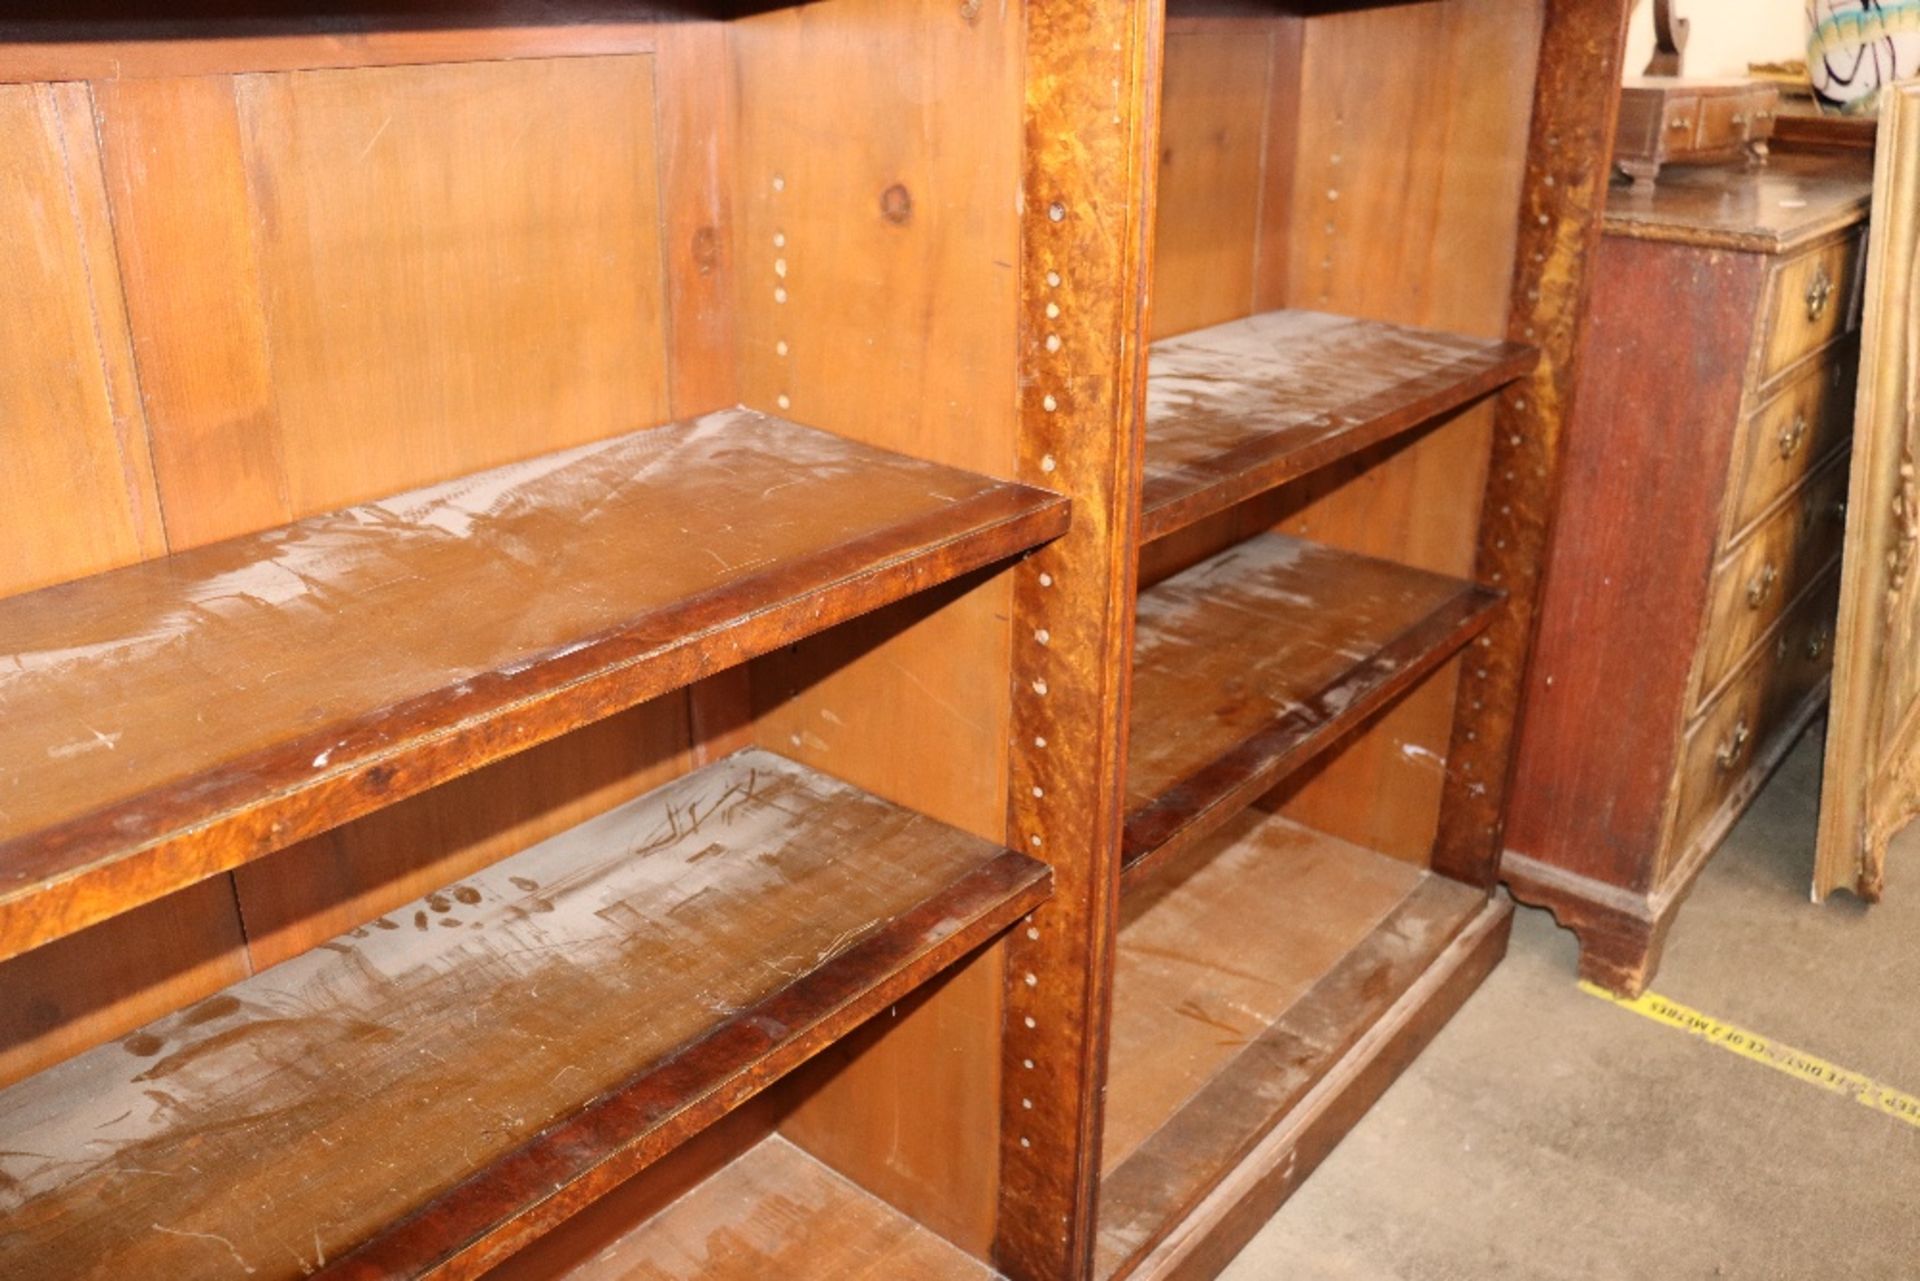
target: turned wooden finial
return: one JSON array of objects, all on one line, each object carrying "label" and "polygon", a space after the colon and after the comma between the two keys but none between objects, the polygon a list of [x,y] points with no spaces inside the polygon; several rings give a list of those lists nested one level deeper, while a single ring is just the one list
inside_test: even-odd
[{"label": "turned wooden finial", "polygon": [[1676,18],[1672,11],[1672,0],[1654,0],[1654,14],[1655,50],[1644,72],[1650,76],[1681,76],[1684,52],[1690,29],[1690,21],[1684,17]]}]

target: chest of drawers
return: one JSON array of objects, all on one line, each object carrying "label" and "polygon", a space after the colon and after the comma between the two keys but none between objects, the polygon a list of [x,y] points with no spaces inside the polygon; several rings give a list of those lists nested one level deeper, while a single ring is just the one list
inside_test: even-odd
[{"label": "chest of drawers", "polygon": [[1781,154],[1766,171],[1673,170],[1656,185],[1614,188],[1596,270],[1589,339],[1567,432],[1564,498],[1546,573],[1541,631],[1528,685],[1503,874],[1518,899],[1547,907],[1580,937],[1582,976],[1629,994],[1645,986],[1684,893],[1765,778],[1824,703],[1831,664],[1858,353],[1858,299],[1871,181],[1867,157]]}]

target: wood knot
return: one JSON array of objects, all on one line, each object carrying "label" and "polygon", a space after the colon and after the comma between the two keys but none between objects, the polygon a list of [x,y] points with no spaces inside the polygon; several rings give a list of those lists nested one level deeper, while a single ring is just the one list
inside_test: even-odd
[{"label": "wood knot", "polygon": [[902,184],[896,183],[883,190],[880,199],[880,208],[882,216],[887,222],[901,226],[910,220],[912,212],[912,200],[909,190]]},{"label": "wood knot", "polygon": [[982,8],[982,0],[962,0],[959,9],[960,16],[969,26],[976,25]]},{"label": "wood knot", "polygon": [[716,230],[711,226],[702,226],[694,232],[691,246],[692,259],[698,275],[707,276],[712,274],[717,264],[719,251]]}]

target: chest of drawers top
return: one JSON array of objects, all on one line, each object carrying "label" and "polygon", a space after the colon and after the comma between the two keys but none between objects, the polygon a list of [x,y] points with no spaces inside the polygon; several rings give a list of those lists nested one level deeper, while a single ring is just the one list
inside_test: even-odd
[{"label": "chest of drawers top", "polygon": [[1675,167],[1664,170],[1657,185],[1617,183],[1609,190],[1603,227],[1606,235],[1672,242],[1763,254],[1789,254],[1840,230],[1863,223],[1871,204],[1872,166],[1870,154],[1858,152],[1788,152],[1775,154],[1763,169],[1751,170],[1725,166]]}]

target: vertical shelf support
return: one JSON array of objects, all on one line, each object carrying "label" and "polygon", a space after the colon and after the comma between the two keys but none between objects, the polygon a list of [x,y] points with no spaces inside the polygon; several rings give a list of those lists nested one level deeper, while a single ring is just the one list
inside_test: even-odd
[{"label": "vertical shelf support", "polygon": [[1509,593],[1493,625],[1466,653],[1433,862],[1436,871],[1472,884],[1491,886],[1497,877],[1525,666],[1535,627],[1540,578],[1559,482],[1561,427],[1571,413],[1575,373],[1610,172],[1627,21],[1634,0],[1550,0],[1542,36],[1508,323],[1508,338],[1537,346],[1542,354],[1533,374],[1499,396],[1476,575],[1479,581]]},{"label": "vertical shelf support", "polygon": [[1123,789],[1146,357],[1146,293],[1150,277],[1161,14],[1158,0],[1100,6],[1046,3],[1028,6],[1019,340],[1020,477],[1073,498],[1072,528],[1016,570],[1012,709],[1013,765],[1007,844],[1053,865],[1056,895],[1013,932],[1008,955],[1000,1201],[995,1263],[1017,1281],[1047,1281],[1084,1275],[1091,1265],[1100,1126],[1099,1101],[1110,999]]}]

